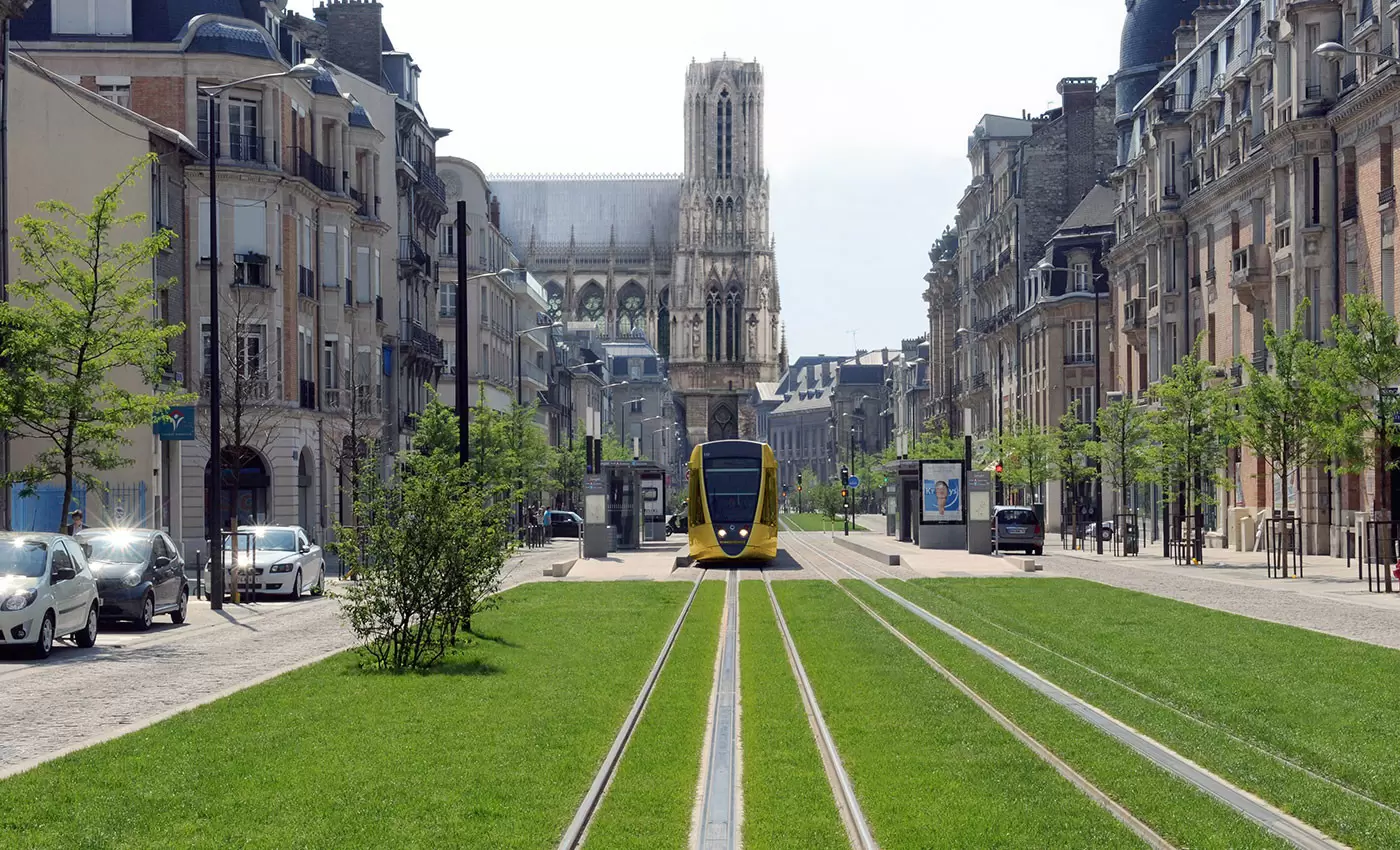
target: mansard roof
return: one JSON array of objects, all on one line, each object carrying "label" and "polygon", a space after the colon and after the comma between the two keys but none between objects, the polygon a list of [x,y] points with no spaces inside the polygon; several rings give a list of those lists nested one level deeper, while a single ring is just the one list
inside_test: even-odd
[{"label": "mansard roof", "polygon": [[1112,228],[1115,222],[1114,212],[1117,201],[1116,194],[1107,186],[1095,185],[1056,230],[1057,234],[1078,230]]},{"label": "mansard roof", "polygon": [[508,175],[488,178],[491,189],[501,202],[501,231],[521,250],[527,249],[532,240],[538,245],[566,245],[571,241],[580,246],[647,245],[654,239],[658,247],[671,245],[678,237],[681,177],[673,175]]},{"label": "mansard roof", "polygon": [[[187,24],[195,17],[207,14],[215,14],[244,19],[262,24],[264,16],[260,0],[131,0],[133,33],[130,40],[134,42],[169,42],[179,40]],[[52,0],[36,0],[24,16],[12,21],[12,37],[19,41],[53,41],[51,29],[52,17]]]}]

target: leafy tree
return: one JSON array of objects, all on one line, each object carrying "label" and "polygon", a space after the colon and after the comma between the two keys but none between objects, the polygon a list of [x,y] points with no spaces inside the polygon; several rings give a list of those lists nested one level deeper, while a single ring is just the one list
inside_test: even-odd
[{"label": "leafy tree", "polygon": [[909,457],[917,459],[961,459],[964,455],[964,438],[950,434],[945,423],[940,423],[929,419],[921,433],[915,440],[910,448]]},{"label": "leafy tree", "polygon": [[[8,369],[0,387],[0,412],[13,436],[33,438],[43,447],[31,463],[9,474],[8,480],[31,486],[58,476],[63,482],[62,512],[71,506],[76,481],[94,489],[103,486],[97,474],[132,464],[121,450],[130,445],[129,430],[147,427],[176,405],[192,403],[193,395],[160,389],[163,374],[174,362],[168,345],[185,330],[182,324],[166,325],[154,321],[155,293],[172,282],[155,283],[144,274],[175,234],[167,229],[125,242],[146,219],[145,214],[120,215],[124,193],[157,159],[152,155],[139,158],[94,199],[87,214],[60,200],[37,205],[48,217],[25,215],[18,220],[20,232],[15,241],[21,261],[30,272],[11,285],[11,300],[0,303],[0,320]],[[141,389],[127,389],[139,381]]]},{"label": "leafy tree", "polygon": [[[571,447],[567,445],[561,445],[554,450],[554,470],[553,475],[565,505],[572,509],[580,503],[584,478],[587,466],[586,449],[586,440],[576,439]],[[674,500],[669,504],[680,504]]]},{"label": "leafy tree", "polygon": [[1288,484],[1291,474],[1303,467],[1324,462],[1329,458],[1335,435],[1330,374],[1322,348],[1304,336],[1302,329],[1310,301],[1305,298],[1297,309],[1292,327],[1279,336],[1271,322],[1265,321],[1264,342],[1273,359],[1273,372],[1259,371],[1248,361],[1241,359],[1248,381],[1240,397],[1240,428],[1242,440],[1269,468],[1282,485],[1283,511],[1288,509]]},{"label": "leafy tree", "polygon": [[1094,479],[1094,470],[1090,467],[1092,426],[1080,419],[1078,406],[1076,402],[1070,404],[1060,419],[1053,434],[1054,443],[1053,464],[1055,475],[1060,479],[1063,490],[1067,497],[1067,506],[1072,524],[1077,525],[1081,507],[1080,496],[1084,484]]},{"label": "leafy tree", "polygon": [[1090,445],[1090,452],[1101,462],[1101,474],[1111,481],[1123,499],[1148,470],[1148,416],[1131,398],[1125,397],[1102,406],[1099,415],[1099,441]]},{"label": "leafy tree", "polygon": [[1400,399],[1392,391],[1400,379],[1400,324],[1373,295],[1347,295],[1344,300],[1344,313],[1333,317],[1331,335],[1336,344],[1335,350],[1324,355],[1332,379],[1329,383],[1328,407],[1337,417],[1331,441],[1342,461],[1340,470],[1357,474],[1364,470],[1368,452],[1375,474],[1374,510],[1381,512],[1390,509],[1387,473],[1395,466],[1390,460],[1390,451],[1397,438],[1396,412],[1400,412]]},{"label": "leafy tree", "polygon": [[1221,483],[1226,449],[1233,444],[1236,431],[1230,396],[1209,362],[1201,359],[1193,351],[1175,365],[1170,373],[1150,391],[1161,409],[1151,418],[1148,430],[1153,443],[1149,451],[1154,477],[1162,486],[1164,500],[1176,499],[1182,515],[1191,516],[1215,501],[1215,487]]},{"label": "leafy tree", "polygon": [[1026,491],[1033,501],[1042,494],[1045,484],[1051,476],[1056,445],[1055,437],[1026,418],[1016,418],[1003,432],[992,437],[984,451],[984,460],[988,466],[1000,462],[1003,466],[1001,480],[1005,486]]},{"label": "leafy tree", "polygon": [[630,446],[625,445],[615,434],[608,432],[601,437],[603,443],[601,452],[603,461],[629,461],[633,459],[633,455]]}]

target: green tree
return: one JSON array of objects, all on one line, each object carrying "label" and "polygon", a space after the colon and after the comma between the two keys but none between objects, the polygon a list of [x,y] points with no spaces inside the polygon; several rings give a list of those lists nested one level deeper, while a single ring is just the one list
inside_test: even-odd
[{"label": "green tree", "polygon": [[71,505],[76,481],[94,489],[103,486],[97,474],[132,464],[121,450],[130,445],[128,431],[149,426],[176,405],[193,403],[194,395],[159,388],[173,360],[169,344],[185,330],[182,324],[166,325],[154,321],[155,294],[172,282],[155,283],[144,273],[175,236],[169,229],[142,236],[145,214],[120,215],[124,192],[155,164],[155,155],[139,158],[94,199],[87,214],[64,202],[50,201],[37,205],[46,216],[21,216],[15,245],[29,273],[11,285],[9,302],[0,302],[0,324],[8,367],[0,388],[0,412],[13,435],[35,439],[43,447],[32,462],[8,475],[9,480],[31,486],[58,476],[63,482],[63,512]]},{"label": "green tree", "polygon": [[1400,411],[1400,399],[1393,391],[1400,379],[1400,325],[1379,300],[1370,295],[1347,295],[1344,300],[1344,313],[1333,317],[1331,335],[1336,344],[1335,350],[1324,355],[1331,380],[1327,406],[1336,416],[1331,442],[1341,461],[1340,470],[1359,474],[1363,470],[1369,453],[1376,480],[1373,507],[1378,512],[1390,509],[1387,474],[1395,466],[1390,460],[1390,452],[1397,439],[1396,413]]},{"label": "green tree", "polygon": [[1072,525],[1077,525],[1081,507],[1080,496],[1084,484],[1094,479],[1094,470],[1088,465],[1093,450],[1091,444],[1092,426],[1080,419],[1078,402],[1069,405],[1061,417],[1053,434],[1054,448],[1052,460],[1055,475],[1060,479]]},{"label": "green tree", "polygon": [[1026,491],[1033,504],[1043,493],[1045,484],[1052,475],[1056,438],[1027,418],[1018,417],[1001,433],[994,436],[989,440],[983,454],[984,462],[989,466],[999,462],[1003,465],[1001,480],[1005,486]]},{"label": "green tree", "polygon": [[[554,449],[554,477],[565,503],[572,509],[581,502],[582,488],[587,466],[586,449],[586,440],[576,439],[571,447],[566,444]],[[676,500],[669,504],[679,504]]]},{"label": "green tree", "polygon": [[961,459],[964,455],[964,439],[960,436],[951,435],[944,424],[929,420],[923,430],[910,447],[909,457],[916,459]]},{"label": "green tree", "polygon": [[1248,360],[1240,359],[1249,380],[1240,396],[1240,431],[1242,440],[1268,467],[1281,484],[1282,510],[1288,510],[1288,486],[1291,474],[1306,466],[1324,462],[1329,458],[1336,434],[1332,404],[1331,377],[1322,348],[1304,336],[1303,328],[1310,301],[1305,298],[1297,309],[1292,327],[1280,335],[1268,320],[1264,325],[1264,343],[1273,360],[1273,371],[1259,371]]},{"label": "green tree", "polygon": [[629,461],[633,459],[631,448],[623,443],[615,434],[608,432],[601,437],[603,443],[601,452],[603,461]]},{"label": "green tree", "polygon": [[1215,501],[1215,487],[1224,482],[1222,474],[1226,451],[1235,441],[1236,431],[1231,400],[1213,365],[1197,356],[1193,351],[1175,365],[1170,373],[1151,390],[1151,397],[1160,407],[1150,421],[1148,430],[1152,440],[1149,456],[1155,480],[1162,485],[1164,502],[1176,499],[1182,516],[1192,516]]},{"label": "green tree", "polygon": [[1117,488],[1121,499],[1125,499],[1131,488],[1140,481],[1148,468],[1148,414],[1130,398],[1125,397],[1102,406],[1099,415],[1099,441],[1090,445],[1090,453],[1101,462],[1101,473]]}]

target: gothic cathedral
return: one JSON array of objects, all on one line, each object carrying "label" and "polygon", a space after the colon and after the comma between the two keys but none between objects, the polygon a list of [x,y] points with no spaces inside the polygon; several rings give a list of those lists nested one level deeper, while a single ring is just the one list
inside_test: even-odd
[{"label": "gothic cathedral", "polygon": [[489,181],[501,205],[502,228],[535,277],[544,281],[555,314],[565,322],[593,322],[606,338],[644,334],[668,362],[670,380],[690,443],[755,435],[755,418],[747,403],[756,383],[777,381],[784,356],[780,325],[780,299],[769,220],[769,180],[763,165],[763,74],[758,63],[726,59],[690,64],[686,80],[684,108],[685,162],[682,176],[512,176]]}]

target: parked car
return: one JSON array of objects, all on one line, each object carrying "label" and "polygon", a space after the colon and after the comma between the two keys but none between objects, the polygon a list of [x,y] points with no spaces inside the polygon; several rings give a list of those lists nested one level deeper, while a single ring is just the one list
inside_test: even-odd
[{"label": "parked car", "polygon": [[555,538],[576,538],[580,536],[580,530],[583,524],[583,518],[575,512],[553,509],[548,512],[548,525],[551,536]]},{"label": "parked car", "polygon": [[148,529],[95,528],[81,531],[75,538],[86,548],[102,601],[100,618],[110,620],[130,620],[143,630],[150,628],[156,616],[170,614],[173,623],[182,625],[186,621],[190,591],[184,562],[172,540],[161,531]]},{"label": "parked car", "polygon": [[1101,526],[1096,523],[1089,523],[1084,526],[1082,536],[1091,538],[1097,533],[1102,540],[1107,541],[1113,540],[1115,533],[1115,521],[1110,519],[1104,520]]},{"label": "parked car", "polygon": [[[299,526],[242,526],[236,541],[229,532],[224,535],[225,558],[224,585],[225,595],[231,594],[236,583],[247,589],[251,577],[253,589],[258,593],[277,594],[296,599],[324,584],[325,569],[323,552],[320,546],[312,544],[305,530]],[[208,586],[208,566],[204,578]]]},{"label": "parked car", "polygon": [[101,601],[95,579],[81,545],[70,536],[48,533],[0,532],[0,646],[24,646],[37,658],[48,658],[56,639],[71,636],[79,647],[90,649],[96,642]]},{"label": "parked car", "polygon": [[1032,509],[1024,507],[1000,506],[995,509],[995,520],[993,524],[993,541],[997,551],[1022,550],[1027,554],[1042,555],[1044,542],[1043,527],[1037,515]]}]

